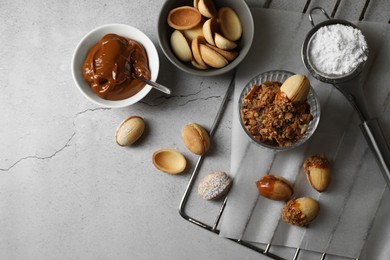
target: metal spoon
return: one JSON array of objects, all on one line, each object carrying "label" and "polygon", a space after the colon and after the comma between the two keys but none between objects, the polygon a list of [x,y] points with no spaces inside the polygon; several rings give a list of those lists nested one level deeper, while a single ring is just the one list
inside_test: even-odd
[{"label": "metal spoon", "polygon": [[[330,19],[330,18],[323,8],[315,7],[310,11],[309,20],[314,28],[309,32],[302,46],[302,59],[305,66],[314,77],[319,80],[331,84],[343,94],[357,112],[361,121],[360,128],[371,150],[374,155],[381,170],[388,187],[390,190],[390,150],[382,130],[376,118],[372,118],[369,114],[363,92],[362,80],[361,73],[365,64],[363,62],[350,74],[336,78],[327,77],[318,73],[312,66],[309,60],[309,43],[312,37],[320,27],[335,24],[341,24],[354,27],[360,30],[356,25],[344,20]],[[315,25],[312,18],[312,12],[315,10],[319,10],[329,19],[316,25]]]},{"label": "metal spoon", "polygon": [[138,76],[134,73],[133,72],[133,76],[139,80],[145,83],[162,92],[168,95],[171,95],[171,90],[169,88],[162,85],[156,82],[151,81]]}]

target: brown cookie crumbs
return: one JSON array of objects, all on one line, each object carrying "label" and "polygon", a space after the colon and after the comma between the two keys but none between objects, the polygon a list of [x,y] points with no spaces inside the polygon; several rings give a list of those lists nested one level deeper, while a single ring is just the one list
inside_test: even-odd
[{"label": "brown cookie crumbs", "polygon": [[276,98],[279,89],[282,83],[278,82],[271,82],[267,81],[260,85],[254,85],[252,89],[243,100],[243,105],[241,111],[241,116],[245,127],[250,134],[257,140],[267,145],[285,147],[290,146],[302,138],[306,132],[309,122],[314,118],[310,113],[310,106],[306,101],[300,103],[294,104],[285,97],[280,96]]}]

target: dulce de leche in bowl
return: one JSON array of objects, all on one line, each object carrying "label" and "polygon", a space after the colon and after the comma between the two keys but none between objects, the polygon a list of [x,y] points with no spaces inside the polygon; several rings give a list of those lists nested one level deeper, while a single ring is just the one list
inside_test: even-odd
[{"label": "dulce de leche in bowl", "polygon": [[97,105],[109,108],[123,108],[134,104],[143,99],[153,88],[140,82],[136,77],[142,77],[152,81],[156,81],[159,71],[159,57],[155,46],[148,36],[138,29],[129,25],[119,24],[107,24],[96,28],[85,35],[80,41],[76,47],[72,57],[71,69],[73,78],[76,86],[84,97]]},{"label": "dulce de leche in bowl", "polygon": [[83,76],[95,94],[104,99],[111,100],[122,100],[131,97],[140,91],[146,85],[134,77],[133,73],[138,76],[150,80],[151,74],[148,65],[148,58],[144,48],[141,44],[131,39],[126,38],[116,34],[106,34],[90,49],[82,67]]}]

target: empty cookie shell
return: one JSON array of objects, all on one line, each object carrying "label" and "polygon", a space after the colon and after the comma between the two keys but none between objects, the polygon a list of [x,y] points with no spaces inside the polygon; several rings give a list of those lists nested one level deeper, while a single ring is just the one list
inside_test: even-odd
[{"label": "empty cookie shell", "polygon": [[232,180],[225,172],[221,172],[217,171],[219,172],[213,172],[204,177],[201,181],[198,186],[198,193],[203,199],[208,200],[214,200],[218,199],[227,194],[230,189],[232,185]]},{"label": "empty cookie shell", "polygon": [[183,7],[178,7],[171,10],[168,15],[167,21],[169,25],[173,28],[177,30],[183,30],[190,29],[194,27],[200,23],[201,19],[201,15],[199,11],[195,8],[190,6],[181,6]]},{"label": "empty cookie shell", "polygon": [[236,51],[231,51],[223,50],[215,46],[209,45],[211,44],[206,43],[206,45],[220,54],[230,62],[232,61],[237,57],[239,53]]},{"label": "empty cookie shell", "polygon": [[178,174],[184,171],[187,163],[185,157],[179,152],[175,150],[171,149],[161,149],[153,153],[152,160],[155,167],[161,171],[170,174]]},{"label": "empty cookie shell", "polygon": [[204,62],[201,56],[200,50],[199,47],[200,44],[206,44],[206,42],[203,36],[199,36],[193,40],[191,46],[193,56],[196,62],[196,63],[200,65],[200,67],[208,67]]},{"label": "empty cookie shell", "polygon": [[214,68],[221,68],[227,65],[228,65],[228,60],[216,51],[203,44],[200,44],[199,47],[202,59],[208,65]]},{"label": "empty cookie shell", "polygon": [[172,33],[170,41],[172,49],[176,56],[177,57],[181,60],[185,62],[187,62],[191,61],[192,57],[192,53],[189,45],[186,39],[182,33],[178,30],[176,30]]},{"label": "empty cookie shell", "polygon": [[239,18],[235,11],[229,7],[224,7],[219,9],[218,14],[218,19],[220,26],[220,28],[224,36],[231,41],[236,41],[241,38],[242,32],[242,26]]},{"label": "empty cookie shell", "polygon": [[231,50],[237,47],[237,44],[235,42],[231,41],[228,39],[224,37],[220,34],[219,33],[215,33],[214,36],[214,41],[216,46],[221,49],[226,50]]},{"label": "empty cookie shell", "polygon": [[194,8],[198,9],[198,6],[199,0],[194,0],[193,3]]},{"label": "empty cookie shell", "polygon": [[194,39],[199,36],[203,36],[203,24],[201,23],[199,24],[193,28],[189,29],[183,31],[183,33],[187,40],[190,42]]},{"label": "empty cookie shell", "polygon": [[206,21],[205,22],[203,25],[203,34],[207,42],[212,45],[215,45],[214,36],[214,35],[218,30],[218,24],[216,19],[215,18],[211,18]]},{"label": "empty cookie shell", "polygon": [[193,59],[192,61],[191,59],[191,64],[196,68],[202,70],[208,69],[210,67],[208,66],[207,65],[207,64],[202,65],[198,63],[197,63],[195,59]]},{"label": "empty cookie shell", "polygon": [[211,0],[199,0],[197,4],[197,7],[200,13],[204,16],[208,18],[211,18],[216,16],[217,12],[214,2]]}]

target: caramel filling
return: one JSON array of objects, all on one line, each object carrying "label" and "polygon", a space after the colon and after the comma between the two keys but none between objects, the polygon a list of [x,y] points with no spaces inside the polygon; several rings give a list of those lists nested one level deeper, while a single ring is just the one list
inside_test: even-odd
[{"label": "caramel filling", "polygon": [[133,74],[146,79],[150,79],[151,75],[148,65],[148,59],[144,47],[139,43],[133,40],[114,34],[107,34],[90,49],[85,60],[82,68],[84,77],[87,82],[95,94],[104,99],[111,100],[122,100],[131,97],[140,91],[146,84],[135,78]]}]

